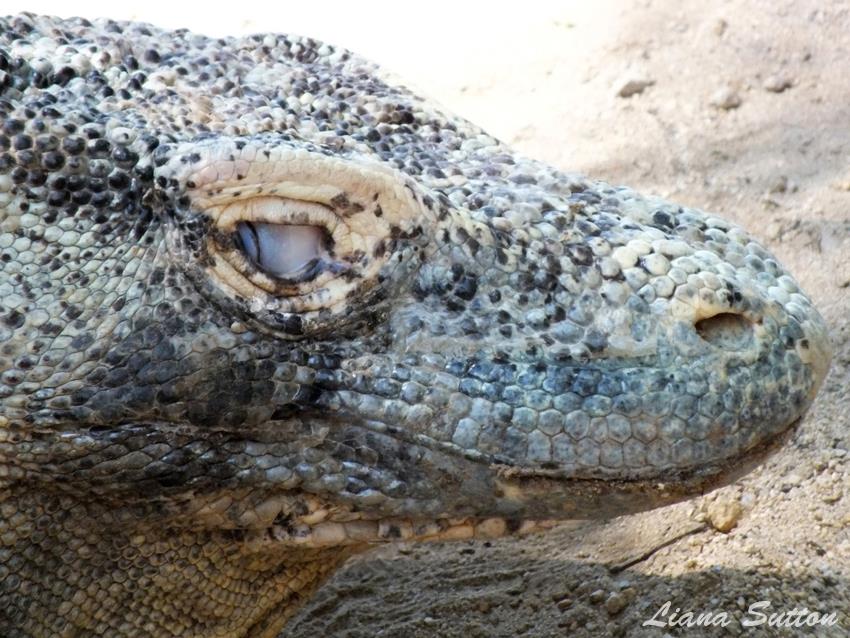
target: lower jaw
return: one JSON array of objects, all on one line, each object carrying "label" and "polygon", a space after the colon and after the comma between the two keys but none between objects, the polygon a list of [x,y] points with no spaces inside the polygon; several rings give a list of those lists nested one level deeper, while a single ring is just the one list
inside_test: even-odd
[{"label": "lower jaw", "polygon": [[[294,524],[270,527],[259,542],[305,549],[378,544],[399,541],[444,541],[478,539],[490,539],[541,532],[553,528],[559,520],[609,518],[657,508],[702,495],[733,482],[753,469],[784,444],[792,435],[801,421],[797,420],[771,440],[747,450],[736,457],[703,469],[675,474],[653,480],[613,481],[594,479],[559,479],[505,467],[503,482],[508,485],[514,499],[519,498],[528,503],[528,516],[512,517],[499,516],[422,519],[411,517],[364,518],[344,521],[327,520],[310,524]],[[560,493],[565,496],[561,507],[538,509],[532,504],[540,500],[550,503]]]}]

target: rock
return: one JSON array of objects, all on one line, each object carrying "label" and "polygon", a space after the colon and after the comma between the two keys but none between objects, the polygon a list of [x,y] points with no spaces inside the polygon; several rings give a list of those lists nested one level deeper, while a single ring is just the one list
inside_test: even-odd
[{"label": "rock", "polygon": [[793,81],[787,77],[779,75],[771,75],[764,81],[763,86],[764,89],[770,92],[779,93],[783,92],[793,86]]},{"label": "rock", "polygon": [[617,83],[617,97],[626,98],[642,93],[646,88],[655,84],[655,80],[646,77],[638,76],[628,76]]},{"label": "rock", "polygon": [[718,37],[722,37],[726,31],[728,27],[728,23],[724,18],[720,18],[713,24],[713,30],[714,34]]},{"label": "rock", "polygon": [[827,504],[833,504],[842,499],[843,494],[840,489],[834,491],[830,493],[824,494],[820,497],[822,501]]},{"label": "rock", "polygon": [[605,608],[609,615],[618,615],[628,604],[625,596],[619,593],[613,593],[605,600]]},{"label": "rock", "polygon": [[724,110],[730,110],[738,108],[742,103],[741,97],[735,90],[730,87],[723,87],[715,92],[710,99],[710,104],[715,107]]},{"label": "rock", "polygon": [[561,611],[568,609],[572,606],[573,602],[571,598],[566,598],[559,600],[556,604],[557,608]]},{"label": "rock", "polygon": [[725,499],[719,498],[708,505],[706,514],[708,523],[715,529],[723,533],[728,533],[736,526],[743,513],[743,509],[737,499]]},{"label": "rock", "polygon": [[845,180],[836,181],[830,185],[835,189],[841,191],[850,191],[850,176]]},{"label": "rock", "polygon": [[589,596],[590,602],[594,604],[598,604],[602,602],[606,599],[606,591],[599,589],[592,592]]},{"label": "rock", "polygon": [[799,475],[795,473],[791,473],[783,478],[780,488],[782,492],[787,493],[792,489],[800,486],[803,480]]},{"label": "rock", "polygon": [[785,176],[778,176],[773,182],[768,189],[768,193],[772,194],[785,193],[789,190],[789,179]]}]

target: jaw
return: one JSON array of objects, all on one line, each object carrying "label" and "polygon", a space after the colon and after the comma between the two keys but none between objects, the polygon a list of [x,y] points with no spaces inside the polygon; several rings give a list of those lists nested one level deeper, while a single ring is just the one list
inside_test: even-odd
[{"label": "jaw", "polygon": [[539,508],[548,513],[548,518],[567,519],[607,519],[661,507],[702,495],[729,484],[750,472],[789,440],[799,423],[798,419],[781,433],[742,452],[733,457],[694,469],[665,471],[652,478],[629,479],[558,479],[556,469],[548,474],[539,470],[529,471],[512,467],[502,468],[503,484],[506,489],[528,504],[533,519],[536,515],[535,509]]},{"label": "jaw", "polygon": [[[587,518],[608,518],[663,506],[711,491],[748,472],[790,437],[801,417],[735,453],[687,468],[661,467],[653,472],[582,472],[516,460],[456,446],[400,428],[365,422],[327,421],[327,415],[302,415],[299,428],[289,432],[283,421],[252,432],[209,434],[207,444],[198,446],[199,430],[155,421],[106,430],[93,429],[46,436],[46,448],[64,454],[30,477],[39,481],[73,474],[78,480],[62,489],[83,497],[107,500],[116,496],[139,511],[134,514],[176,529],[204,530],[208,532],[242,530],[250,537],[292,547],[333,547],[401,540],[493,537],[533,529],[541,521]],[[145,454],[146,465],[112,458],[116,449]],[[78,493],[76,485],[89,486],[85,494]]]},{"label": "jaw", "polygon": [[[514,467],[478,465],[476,473],[492,477],[491,486],[501,492],[498,502],[513,509],[507,514],[467,505],[465,515],[439,512],[388,515],[366,508],[353,508],[320,496],[263,485],[221,490],[200,490],[170,499],[125,493],[117,508],[113,491],[104,498],[71,492],[73,486],[47,480],[39,491],[14,486],[5,502],[22,515],[33,514],[32,525],[18,525],[3,538],[27,556],[35,550],[38,564],[57,567],[35,571],[38,581],[33,586],[50,592],[56,574],[71,565],[81,581],[95,584],[78,594],[83,602],[75,607],[74,627],[85,628],[100,622],[174,628],[174,618],[158,613],[163,605],[177,617],[217,630],[219,635],[274,636],[303,603],[348,557],[377,543],[401,540],[444,541],[521,534],[542,530],[552,525],[547,519],[613,515],[655,507],[691,496],[734,479],[781,443],[781,437],[709,472],[663,476],[664,486],[654,481],[614,481],[567,479]],[[101,566],[127,561],[146,578],[144,585],[127,589],[126,606],[105,607],[86,592],[124,588],[113,581],[114,571]],[[62,508],[70,516],[48,531],[60,541],[33,545],[28,533],[36,527],[36,514]]]},{"label": "jaw", "polygon": [[381,516],[364,512],[339,515],[327,506],[312,509],[310,513],[285,525],[271,525],[262,540],[261,545],[282,546],[291,550],[348,547],[364,549],[371,545],[397,541],[416,541],[431,542],[497,538],[541,532],[552,528],[559,520],[580,519],[606,519],[665,506],[707,493],[733,482],[749,472],[786,443],[796,430],[798,419],[779,435],[736,456],[712,466],[684,472],[670,472],[654,479],[629,480],[567,479],[558,476],[558,471],[528,470],[510,466],[491,466],[500,499],[514,502],[515,514],[508,516],[485,512],[464,516]]}]

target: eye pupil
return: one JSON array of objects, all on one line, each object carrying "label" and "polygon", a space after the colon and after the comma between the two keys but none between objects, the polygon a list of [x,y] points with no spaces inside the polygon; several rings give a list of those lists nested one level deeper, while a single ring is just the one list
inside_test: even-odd
[{"label": "eye pupil", "polygon": [[[319,271],[315,268],[310,268],[311,263],[314,267],[326,254],[324,247],[327,231],[321,227],[306,225],[275,224],[260,222],[239,222],[236,227],[234,242],[253,265],[274,277],[285,279],[315,277]],[[312,277],[307,276],[312,273]]]}]

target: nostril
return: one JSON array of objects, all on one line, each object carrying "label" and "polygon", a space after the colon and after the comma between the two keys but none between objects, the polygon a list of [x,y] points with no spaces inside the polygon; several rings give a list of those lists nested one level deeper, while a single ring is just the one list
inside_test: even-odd
[{"label": "nostril", "polygon": [[753,343],[754,337],[753,322],[741,315],[730,313],[722,313],[697,321],[694,327],[702,339],[716,347],[727,350],[734,351],[745,350]]}]

